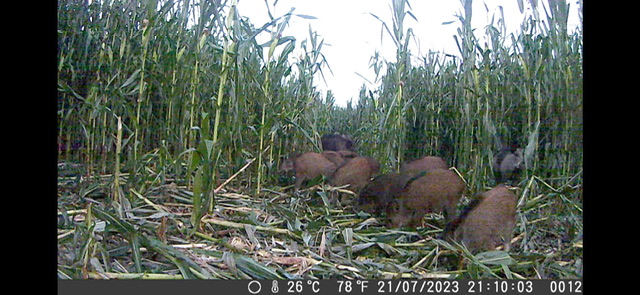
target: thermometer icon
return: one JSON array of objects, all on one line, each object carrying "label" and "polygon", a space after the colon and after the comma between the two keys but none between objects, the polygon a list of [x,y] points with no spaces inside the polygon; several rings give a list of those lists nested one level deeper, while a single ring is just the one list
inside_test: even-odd
[{"label": "thermometer icon", "polygon": [[278,287],[278,283],[275,279],[272,283],[272,287],[271,289],[272,293],[278,293],[279,289]]}]

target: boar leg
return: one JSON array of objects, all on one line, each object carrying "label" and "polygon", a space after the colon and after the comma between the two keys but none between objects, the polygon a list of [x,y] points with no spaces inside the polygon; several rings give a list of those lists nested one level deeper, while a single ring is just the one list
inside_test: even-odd
[{"label": "boar leg", "polygon": [[296,177],[295,186],[294,184],[295,192],[298,193],[301,187],[303,180],[304,182],[304,177]]}]

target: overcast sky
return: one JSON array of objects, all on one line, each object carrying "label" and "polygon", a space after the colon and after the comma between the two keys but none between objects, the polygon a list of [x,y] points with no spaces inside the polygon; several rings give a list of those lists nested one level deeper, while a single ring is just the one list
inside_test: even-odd
[{"label": "overcast sky", "polygon": [[[338,105],[345,106],[347,101],[353,99],[354,105],[357,101],[358,93],[364,82],[369,89],[375,89],[376,85],[368,84],[362,76],[373,82],[376,74],[369,67],[370,59],[377,50],[386,60],[395,61],[395,47],[387,32],[381,32],[382,23],[370,14],[374,14],[392,27],[391,0],[278,0],[274,9],[273,4],[274,0],[267,0],[271,8],[271,12],[274,17],[282,16],[295,6],[294,13],[316,17],[318,19],[291,18],[289,27],[285,29],[283,36],[293,36],[297,39],[296,49],[300,48],[300,42],[309,36],[309,24],[325,43],[321,51],[325,56],[334,75],[327,69],[322,69],[326,79],[326,84],[317,76],[314,81],[319,90],[325,93],[327,89],[332,90]],[[423,56],[431,50],[454,55],[460,55],[453,37],[460,24],[455,14],[463,14],[463,8],[459,0],[409,0],[412,13],[418,20],[405,16],[404,27],[413,29],[416,39],[410,43],[410,50],[413,56]],[[525,0],[525,14],[520,13],[516,0],[474,0],[473,6],[472,26],[477,29],[476,36],[484,36],[484,29],[494,15],[498,19],[500,14],[498,6],[503,8],[508,34],[517,30],[525,17],[531,13]],[[258,28],[269,21],[264,0],[239,0],[237,5],[239,14],[247,17]],[[573,31],[579,23],[578,6],[575,0],[570,0],[569,31]],[[454,21],[446,26],[442,23]],[[545,13],[540,10],[541,16]]]}]

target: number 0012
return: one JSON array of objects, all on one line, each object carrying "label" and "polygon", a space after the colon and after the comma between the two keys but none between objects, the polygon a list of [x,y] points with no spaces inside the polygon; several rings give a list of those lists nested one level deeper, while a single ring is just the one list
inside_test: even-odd
[{"label": "number 0012", "polygon": [[580,281],[551,281],[549,287],[550,285],[550,291],[553,293],[582,293],[582,282]]}]

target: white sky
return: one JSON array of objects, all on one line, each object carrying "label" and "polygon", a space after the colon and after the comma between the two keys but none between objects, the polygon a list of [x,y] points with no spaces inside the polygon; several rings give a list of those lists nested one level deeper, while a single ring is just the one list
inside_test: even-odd
[{"label": "white sky", "polygon": [[[386,31],[382,32],[382,23],[369,14],[374,14],[384,21],[388,26],[392,26],[391,0],[279,0],[273,8],[274,0],[267,0],[273,16],[278,17],[288,13],[292,7],[296,7],[294,14],[310,15],[318,18],[311,20],[293,16],[290,20],[289,27],[284,30],[283,36],[292,36],[296,38],[296,49],[300,48],[300,42],[308,38],[309,26],[318,33],[320,39],[324,39],[324,44],[321,50],[328,62],[333,74],[326,68],[322,70],[326,80],[326,85],[319,76],[314,78],[314,84],[324,94],[328,88],[333,92],[337,105],[346,106],[346,102],[352,99],[355,106],[359,91],[364,82],[369,89],[375,89],[376,85],[369,84],[359,74],[374,83],[375,73],[369,67],[370,59],[377,50],[386,60],[395,61],[396,47]],[[453,38],[460,23],[455,14],[465,14],[460,0],[409,0],[411,11],[418,21],[407,15],[404,22],[404,32],[409,28],[413,29],[416,41],[410,41],[410,50],[413,56],[423,56],[431,50],[459,56],[459,51]],[[517,30],[525,17],[531,13],[528,1],[524,1],[526,11],[521,15],[516,0],[474,0],[473,5],[472,27],[476,28],[476,37],[484,36],[484,28],[495,14],[495,26],[500,15],[498,6],[503,7],[508,35]],[[255,27],[259,27],[269,21],[265,1],[261,0],[238,0],[237,8],[241,16],[248,17]],[[578,5],[576,0],[569,0],[570,5],[569,24],[570,33],[579,24]],[[541,18],[546,18],[543,9],[538,7]],[[257,41],[264,42],[270,39],[267,35]],[[540,1],[539,5],[547,5],[547,1]],[[442,23],[453,22],[447,25]]]}]

